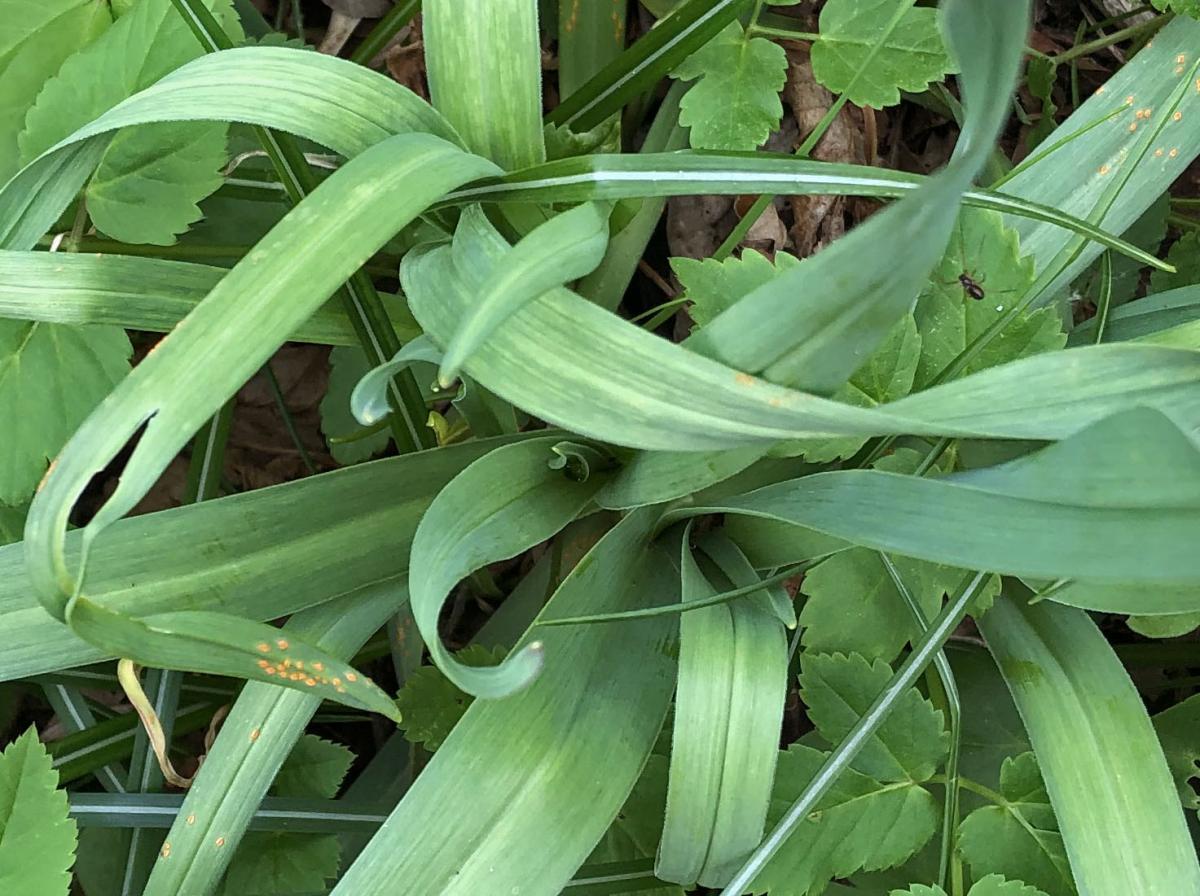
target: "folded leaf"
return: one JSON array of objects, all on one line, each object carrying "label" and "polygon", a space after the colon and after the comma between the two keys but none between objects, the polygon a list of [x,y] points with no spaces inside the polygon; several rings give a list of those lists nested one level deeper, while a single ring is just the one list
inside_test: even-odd
[{"label": "folded leaf", "polygon": [[486,564],[512,557],[553,536],[579,515],[605,480],[600,474],[577,478],[550,466],[558,438],[539,438],[491,451],[463,471],[440,492],[420,522],[413,543],[411,558],[411,599],[414,617],[433,659],[449,680],[466,692],[481,697],[504,697],[531,684],[543,665],[542,643],[533,641],[495,667],[475,668],[457,661],[443,643],[438,628],[443,603],[456,583]]}]

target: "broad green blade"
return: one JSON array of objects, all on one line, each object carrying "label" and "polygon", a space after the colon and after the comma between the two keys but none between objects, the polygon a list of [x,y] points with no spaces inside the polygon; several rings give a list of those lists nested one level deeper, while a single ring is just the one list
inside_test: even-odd
[{"label": "broad green blade", "polygon": [[[467,361],[464,369],[479,383],[528,413],[582,435],[630,447],[654,450],[705,452],[769,444],[786,439],[898,433],[997,438],[1059,439],[1120,410],[1143,405],[1156,407],[1190,429],[1200,417],[1200,357],[1191,351],[1134,345],[1098,346],[1048,353],[994,368],[877,409],[855,407],[775,385],[661,339],[564,289],[548,292],[513,311]],[[434,344],[446,345],[508,244],[479,214],[467,210],[463,218],[473,226],[451,245],[409,254],[400,274],[414,314]]]},{"label": "broad green blade", "polygon": [[534,640],[496,667],[472,667],[459,662],[443,644],[438,628],[442,607],[452,588],[464,577],[487,564],[511,557],[553,536],[583,511],[605,480],[601,474],[578,478],[552,466],[559,438],[539,438],[496,449],[469,466],[440,492],[419,524],[413,543],[410,565],[412,572],[411,599],[414,617],[435,663],[458,688],[480,697],[504,697],[532,683],[543,665],[543,644]]},{"label": "broad green blade", "polygon": [[[207,265],[145,257],[78,253],[21,252],[0,250],[0,317],[74,325],[106,324],[152,332],[169,332],[198,305],[228,271]],[[354,328],[342,308],[328,303],[318,309],[290,335],[289,341],[346,346],[357,345]],[[417,337],[419,329],[395,299],[389,306],[399,336],[407,341]]]},{"label": "broad green blade", "polygon": [[519,241],[496,266],[475,307],[464,319],[448,345],[439,372],[439,381],[443,387],[449,386],[458,376],[464,362],[490,335],[497,325],[522,305],[553,288],[560,287],[593,271],[603,258],[608,244],[610,206],[606,203],[585,203],[536,227]]},{"label": "broad green blade", "polygon": [[990,154],[996,135],[1006,119],[1029,20],[1029,2],[982,3],[952,0],[944,5],[945,21],[952,48],[963,67],[962,80],[967,112],[957,153],[944,172],[926,182],[918,192],[893,205],[823,251],[749,293],[694,334],[687,343],[694,351],[768,380],[827,395],[843,385],[915,303],[936,263],[943,257],[957,219],[962,196]]},{"label": "broad green blade", "polygon": [[[760,596],[683,614],[680,618],[679,680],[677,684],[669,786],[663,832],[656,864],[656,876],[685,885],[723,886],[763,836],[778,753],[779,725],[787,689],[788,651],[783,628],[765,594]],[[713,595],[717,591],[692,556],[689,525],[681,541],[682,597],[684,602]]]},{"label": "broad green blade", "polygon": [[229,50],[204,56],[184,66],[105,113],[31,162],[0,189],[0,248],[29,249],[52,226],[94,170],[117,129],[134,125],[164,121],[239,121],[295,133],[350,158],[394,133],[425,132],[455,143],[459,140],[452,127],[422,100],[387,77],[334,57],[288,48],[260,47]]},{"label": "broad green blade", "polygon": [[[63,619],[66,602],[79,591],[76,576],[66,565],[64,542],[69,514],[88,482],[145,426],[116,490],[83,531],[83,564],[89,545],[104,528],[132,508],[189,438],[271,355],[292,331],[396,232],[445,190],[495,168],[489,162],[466,154],[440,138],[416,134],[390,137],[356,157],[281,220],[248,256],[230,271],[195,310],[105,399],[68,442],[32,504],[26,528],[26,546],[31,578],[43,604],[52,615]],[[253,344],[246,343],[246,333],[254,334]]]},{"label": "broad green blade", "polygon": [[[241,692],[175,818],[164,843],[170,845],[155,865],[143,896],[176,896],[183,893],[209,893],[216,887],[245,831],[252,826],[257,806],[321,701],[319,695],[288,690],[273,685],[251,682]],[[404,585],[400,581],[367,588],[296,615],[279,633],[284,637],[304,638],[343,661],[348,659],[406,598]]]},{"label": "broad green blade", "polygon": [[1179,894],[1200,892],[1200,866],[1169,768],[1141,697],[1106,639],[1083,611],[1045,603],[1030,606],[1021,598],[1002,596],[978,622],[1013,697],[1030,736],[1056,815],[1079,892],[1085,896],[1127,896],[1131,894]]},{"label": "broad green blade", "polygon": [[230,615],[203,611],[182,611],[135,616],[117,613],[81,596],[71,602],[67,622],[79,636],[109,653],[148,666],[258,680],[314,694],[322,698],[387,716],[398,722],[401,717],[390,698],[370,679],[304,640],[284,635],[272,626]]},{"label": "broad green blade", "polygon": [[[88,595],[112,611],[147,613],[201,610],[235,614],[260,622],[293,613],[378,582],[391,581],[406,573],[410,542],[421,516],[439,490],[470,463],[513,437],[475,442],[361,465],[283,485],[119,521],[95,545],[89,558]],[[0,659],[0,680],[10,680],[99,661],[107,655],[47,614],[35,599],[21,544],[0,547],[0,629],[6,633]],[[79,555],[81,532],[74,531],[67,536],[67,557],[73,566]]]},{"label": "broad green blade", "polygon": [[[1195,87],[1199,69],[1200,22],[1181,14],[1056,129],[1043,146],[1001,189],[1008,194],[1037,201],[1094,222],[1110,232],[1123,233],[1183,174],[1200,150],[1200,92]],[[1053,227],[1023,219],[1011,222],[1018,230],[1023,251],[1037,258],[1039,273],[1053,275],[1049,294],[1063,287],[1095,260],[1100,251],[1093,245],[1083,245],[1078,256],[1055,257],[1073,244],[1071,236]]]},{"label": "broad green blade", "polygon": [[[531,686],[506,701],[475,700],[387,822],[334,889],[337,896],[392,896],[400,880],[406,892],[464,896],[518,891],[536,896],[556,896],[584,861],[619,810],[644,765],[667,710],[674,682],[674,624],[657,619],[621,626],[561,627],[527,634],[516,650],[525,650],[534,636],[544,641],[545,671]],[[550,605],[556,614],[593,610],[618,610],[651,605],[677,594],[678,580],[669,557],[648,545],[659,513],[644,509],[631,514],[592,549],[559,588]],[[437,843],[436,853],[412,847],[416,843]],[[446,811],[449,806],[470,806],[470,812]],[[487,744],[486,761],[481,761],[480,744]]]},{"label": "broad green blade", "polygon": [[542,100],[541,65],[537,0],[424,0],[422,23],[426,67],[432,103],[461,134],[468,149],[509,171],[545,161],[541,116]]},{"label": "broad green blade", "polygon": [[[706,513],[738,514],[786,524],[880,550],[968,569],[981,569],[1048,580],[1073,578],[1102,583],[1189,584],[1200,582],[1200,559],[1187,546],[1200,537],[1200,455],[1192,442],[1160,414],[1140,408],[1112,418],[1034,455],[998,467],[939,478],[912,477],[877,471],[834,471],[785,482],[705,506],[688,507],[672,512],[675,517]],[[743,539],[751,525],[737,535],[756,563],[780,565],[812,559],[831,550],[829,544],[797,530],[788,556],[788,537],[777,538],[770,557],[756,556],[754,536]],[[1171,611],[1198,610],[1197,591],[1173,591],[1189,603]],[[1137,590],[1131,590],[1121,612],[1138,613]]]},{"label": "broad green blade", "polygon": [[[482,202],[511,202],[542,203],[692,195],[740,195],[757,193],[789,195],[855,195],[900,199],[918,190],[931,178],[888,169],[817,161],[768,153],[710,152],[673,152],[630,155],[593,155],[557,161],[464,188],[446,199],[444,205],[461,205]],[[967,205],[1008,213],[1076,233],[1146,264],[1161,268],[1170,267],[1152,255],[1085,221],[1036,201],[993,191],[974,189],[963,194]]]}]

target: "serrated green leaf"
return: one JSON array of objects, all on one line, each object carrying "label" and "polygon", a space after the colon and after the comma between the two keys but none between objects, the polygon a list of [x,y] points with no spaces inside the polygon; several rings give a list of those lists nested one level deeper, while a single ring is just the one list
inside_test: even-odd
[{"label": "serrated green leaf", "polygon": [[[921,92],[931,82],[940,80],[955,68],[941,37],[936,9],[914,8],[912,0],[829,0],[822,10],[819,22],[820,38],[813,44],[812,55],[813,72],[818,81],[834,93],[846,93],[852,103],[880,108],[900,102],[900,91]],[[882,38],[883,44],[877,52],[872,52]]]},{"label": "serrated green leaf", "polygon": [[282,894],[327,892],[328,882],[337,876],[340,862],[340,845],[337,835],[309,835],[280,832],[251,832],[246,835],[226,874],[221,896],[278,896]]},{"label": "serrated green leaf", "polygon": [[[801,587],[807,597],[798,619],[803,629],[802,643],[807,650],[821,653],[852,652],[873,660],[892,661],[917,630],[911,614],[876,551],[863,548],[853,548],[833,555],[806,574]],[[945,592],[961,580],[961,572],[905,557],[893,557],[893,561],[910,591],[920,602],[928,618],[935,615]]]},{"label": "serrated green leaf", "polygon": [[1200,810],[1200,797],[1194,784],[1200,776],[1200,695],[1194,695],[1180,703],[1154,716],[1152,721],[1175,780],[1183,805],[1194,810]]},{"label": "serrated green leaf", "polygon": [[988,805],[975,810],[963,820],[959,830],[959,849],[975,876],[998,873],[1010,878],[1031,882],[1051,896],[1068,896],[1075,891],[1061,835],[1033,753],[1028,752],[1005,760],[1001,768],[999,793],[1005,801],[1002,805]]},{"label": "serrated green leaf", "polygon": [[0,20],[6,24],[0,39],[0,182],[6,181],[20,166],[20,153],[17,138],[27,113],[45,82],[52,77],[67,58],[100,35],[111,24],[111,16],[105,4],[91,0],[0,0]]},{"label": "serrated green leaf", "polygon": [[[124,242],[166,245],[201,216],[197,203],[221,185],[219,170],[225,159],[225,125],[205,122],[145,125],[123,131],[113,139],[86,189],[87,209],[98,229]],[[68,60],[38,96],[18,140],[23,162],[28,162],[61,139],[185,63],[202,55],[202,48],[169,0],[142,0],[99,38]],[[240,40],[241,30],[229,0],[205,0],[207,6],[219,15],[227,31]]]},{"label": "serrated green leaf", "polygon": [[[419,668],[408,678],[397,696],[396,702],[402,716],[401,728],[407,741],[425,746],[429,752],[436,752],[475,698],[456,687],[436,665],[427,665]],[[478,645],[471,645],[455,654],[457,661],[469,666],[492,666],[501,661],[508,650],[501,648],[491,650]]]},{"label": "serrated green leaf", "polygon": [[787,58],[783,48],[764,38],[748,36],[739,23],[732,22],[677,67],[671,76],[683,80],[697,80],[680,102],[680,123],[691,128],[690,146],[701,149],[751,150],[758,147],[780,123],[782,106],[779,96],[786,80]]},{"label": "serrated green leaf", "polygon": [[[1047,896],[1041,890],[1017,880],[1009,880],[1000,875],[994,874],[980,879],[969,891],[968,896]],[[946,896],[945,891],[939,886],[931,886],[920,884],[915,884],[904,890],[892,890],[889,896]]]},{"label": "serrated green leaf", "polygon": [[333,438],[349,436],[363,429],[351,412],[351,395],[358,382],[370,371],[371,366],[361,348],[354,346],[337,346],[330,352],[330,372],[327,391],[320,404],[321,429],[329,443],[330,453],[339,464],[348,465],[368,460],[385,450],[390,440],[390,434],[386,429],[349,442],[333,442]]},{"label": "serrated green leaf", "polygon": [[[797,832],[784,845],[754,881],[752,893],[770,892],[771,896],[817,896],[834,877],[846,877],[861,870],[876,870],[901,864],[920,849],[934,833],[938,822],[937,802],[925,789],[910,782],[883,784],[853,770],[846,771]],[[779,756],[770,823],[776,822],[799,795],[824,762],[826,753],[796,743]]]},{"label": "serrated green leaf", "polygon": [[1181,287],[1200,283],[1200,233],[1193,231],[1185,234],[1171,246],[1166,260],[1177,268],[1176,272],[1155,271],[1151,277],[1151,293],[1158,293]]},{"label": "serrated green leaf", "polygon": [[1152,5],[1157,9],[1164,11],[1171,11],[1194,18],[1200,19],[1200,0],[1151,0]]},{"label": "serrated green leaf", "polygon": [[[272,831],[248,833],[241,842],[224,878],[222,896],[275,896],[279,894],[322,892],[337,874],[340,862],[340,843],[337,835],[311,835]],[[276,796],[309,799],[333,799],[337,794],[341,783],[354,759],[354,754],[347,747],[306,734],[298,740],[275,778],[270,792]]]},{"label": "serrated green leaf", "polygon": [[[922,338],[922,352],[916,376],[916,387],[924,387],[1019,298],[1034,281],[1034,261],[1020,256],[1017,233],[1005,227],[999,214],[973,209],[964,209],[942,262],[931,275],[929,286],[918,300],[915,315]],[[964,373],[975,372],[1020,358],[1063,347],[1067,340],[1056,310],[1050,307],[1019,316],[968,365]],[[969,297],[959,278],[965,274],[984,292],[982,300]]]},{"label": "serrated green leaf", "polygon": [[[851,766],[858,771],[883,781],[907,781],[919,783],[929,779],[945,756],[948,745],[942,714],[915,689],[910,689],[895,705],[884,724],[857,756]],[[880,659],[872,663],[858,654],[806,654],[801,657],[801,697],[808,708],[809,718],[826,741],[835,745],[845,736],[892,678],[892,669]]]},{"label": "serrated green leaf", "polygon": [[123,329],[109,326],[88,326],[78,327],[0,318],[0,418],[13,422],[0,446],[0,503],[14,504],[28,499],[46,469],[46,462],[55,456],[79,424],[128,372],[132,348]]},{"label": "serrated green leaf", "polygon": [[306,799],[332,799],[337,796],[343,780],[355,758],[354,753],[347,747],[307,733],[297,741],[275,778],[270,792],[275,796]]},{"label": "serrated green leaf", "polygon": [[36,730],[31,727],[0,754],[0,892],[33,896],[67,896],[71,881],[70,869],[73,862],[76,842],[76,823],[68,817],[68,802],[65,792],[57,790],[58,776],[53,769],[50,757],[38,739]]},{"label": "serrated green leaf", "polygon": [[670,258],[671,267],[685,290],[686,298],[692,303],[688,312],[698,327],[703,327],[750,292],[800,263],[799,259],[787,253],[778,253],[773,263],[764,254],[749,248],[740,258],[732,256],[722,261],[712,258],[700,260],[682,257]]}]

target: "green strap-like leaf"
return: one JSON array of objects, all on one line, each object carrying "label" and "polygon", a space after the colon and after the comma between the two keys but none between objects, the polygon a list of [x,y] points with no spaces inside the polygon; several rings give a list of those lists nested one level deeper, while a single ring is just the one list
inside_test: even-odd
[{"label": "green strap-like leaf", "polygon": [[468,574],[492,562],[512,557],[556,534],[583,510],[605,479],[595,474],[581,481],[551,467],[552,448],[560,438],[540,438],[494,450],[472,464],[443,489],[423,517],[414,538],[411,557],[413,614],[433,659],[451,681],[461,689],[479,697],[504,697],[530,684],[543,666],[542,645],[533,641],[495,667],[478,668],[462,664],[443,644],[437,627],[443,603],[454,585]]},{"label": "green strap-like leaf", "polygon": [[[153,332],[167,333],[195,308],[228,271],[220,267],[146,257],[80,253],[53,253],[0,250],[0,317],[69,325],[108,325]],[[290,341],[343,346],[356,345],[355,332],[343,309],[327,303],[319,308],[289,336]],[[400,336],[408,342],[420,333],[414,321],[392,300],[393,322]]]},{"label": "green strap-like leaf", "polygon": [[[950,240],[962,196],[989,155],[996,135],[1005,120],[1028,26],[1029,3],[1002,3],[949,2],[945,6],[945,20],[953,48],[963,63],[962,83],[968,110],[958,150],[948,168],[912,195],[882,212],[818,255],[758,287],[689,338],[688,345],[701,354],[774,382],[827,395],[842,386],[911,308]],[[889,244],[898,251],[882,251]]]},{"label": "green strap-like leaf", "polygon": [[[1186,546],[1200,536],[1200,455],[1187,437],[1154,411],[1134,410],[1102,422],[1039,453],[999,467],[935,479],[872,471],[827,472],[769,486],[732,499],[674,511],[675,517],[703,513],[743,514],[807,529],[880,550],[968,569],[984,569],[1041,579],[1075,578],[1094,582],[1180,584],[1200,582],[1200,562]],[[770,557],[773,566],[813,559],[811,540],[799,530],[792,540],[793,555]],[[1197,610],[1195,590],[1179,589],[1174,592],[1186,606],[1159,608],[1158,612]],[[1122,612],[1139,613],[1135,591]],[[739,530],[739,543],[753,546],[754,538]],[[1069,601],[1069,589],[1051,596]],[[815,546],[823,554],[829,545]]]},{"label": "green strap-like leaf", "polygon": [[1059,824],[1078,890],[1090,896],[1125,896],[1132,893],[1200,893],[1200,867],[1172,778],[1142,699],[1105,638],[1083,611],[1045,603],[1030,605],[1016,597],[1002,597],[978,622],[1029,732]]},{"label": "green strap-like leaf", "polygon": [[94,170],[118,128],[164,121],[240,121],[295,133],[350,158],[390,135],[408,132],[427,133],[457,142],[453,128],[426,103],[388,78],[338,58],[289,48],[255,46],[209,54],[183,66],[105,113],[31,162],[0,189],[0,248],[30,249],[62,213]]},{"label": "green strap-like leaf", "polygon": [[[462,189],[444,200],[446,205],[461,205],[479,202],[575,202],[686,195],[739,195],[755,193],[790,195],[857,195],[881,198],[902,198],[921,188],[930,177],[865,166],[822,162],[768,153],[680,152],[627,155],[592,155],[552,162]],[[1079,234],[1161,270],[1167,266],[1150,253],[1117,238],[1094,225],[1029,198],[1017,197],[1001,192],[973,189],[963,194],[966,204],[1009,214]]]},{"label": "green strap-like leaf", "polygon": [[308,691],[321,697],[399,720],[399,714],[388,696],[368,678],[316,647],[300,639],[281,634],[277,628],[231,615],[201,611],[182,611],[133,617],[108,610],[99,604],[79,596],[72,602],[69,617],[70,625],[79,636],[112,654],[152,667],[240,677]]},{"label": "green strap-like leaf", "polygon": [[[420,517],[440,489],[470,463],[513,437],[466,443],[324,474],[280,486],[117,521],[90,553],[87,594],[107,608],[131,614],[199,610],[235,614],[258,622],[284,616],[377,583],[394,581],[406,572],[411,539]],[[0,547],[0,627],[4,632],[4,650],[0,652],[0,680],[10,680],[100,661],[106,654],[48,615],[35,598],[24,556],[25,544]],[[67,553],[72,563],[78,557],[82,532],[74,531],[67,536]]]},{"label": "green strap-like leaf", "polygon": [[[761,839],[766,821],[778,748],[778,727],[787,688],[787,643],[782,626],[765,594],[748,599],[682,614],[680,621],[679,678],[676,693],[669,787],[656,873],[659,878],[683,884],[723,885]],[[692,556],[690,525],[681,537],[682,598],[685,602],[713,595],[717,591]]]},{"label": "green strap-like leaf", "polygon": [[[647,619],[624,628],[594,626],[538,630],[546,662],[544,673],[524,691],[504,701],[476,700],[382,828],[335,888],[336,896],[393,896],[400,880],[405,892],[463,896],[521,891],[558,894],[599,841],[639,776],[662,724],[674,685],[674,624]],[[669,556],[649,544],[659,513],[648,508],[630,514],[582,559],[549,602],[555,614],[640,608],[677,597],[678,579]],[[417,842],[438,843],[437,859],[411,845]],[[487,744],[487,761],[480,762],[479,744]],[[469,812],[448,812],[455,805],[471,807]],[[530,634],[515,649],[528,649]]]},{"label": "green strap-like leaf", "polygon": [[[244,688],[221,727],[220,733],[171,823],[165,842],[171,846],[155,865],[143,896],[173,896],[188,892],[211,892],[225,871],[245,831],[253,825],[256,808],[321,701],[321,696],[252,681]],[[370,587],[294,616],[276,637],[305,639],[344,663],[406,598],[404,582],[393,581]]]},{"label": "green strap-like leaf", "polygon": [[433,105],[457,128],[469,149],[508,170],[530,166],[546,160],[542,132],[541,48],[539,41],[537,0],[424,0],[422,18],[425,61]]},{"label": "green strap-like leaf", "polygon": [[[1200,417],[1200,361],[1193,352],[1131,345],[1096,346],[1046,354],[994,368],[877,409],[858,408],[774,385],[660,339],[563,289],[546,293],[517,309],[467,361],[465,369],[474,379],[525,411],[574,432],[616,444],[661,451],[708,451],[768,444],[785,439],[894,433],[1012,438],[1060,439],[1110,414],[1139,405],[1155,406],[1188,428]],[[454,244],[407,256],[400,274],[413,311],[434,344],[445,345],[508,245],[480,213],[466,209],[460,223],[460,237]]]},{"label": "green strap-like leaf", "polygon": [[[401,135],[379,143],[350,162],[282,220],[219,284],[173,333],[127,377],[75,433],[33,504],[26,530],[31,577],[48,611],[64,619],[67,600],[79,590],[64,554],[66,524],[73,505],[92,476],[146,423],[145,429],[115,492],[84,530],[84,550],[102,529],[129,510],[191,435],[351,273],[434,198],[456,184],[494,169],[490,163],[462,152],[440,138],[424,135]],[[201,358],[209,358],[202,377],[193,374]],[[249,331],[257,336],[251,347],[238,337]]]}]

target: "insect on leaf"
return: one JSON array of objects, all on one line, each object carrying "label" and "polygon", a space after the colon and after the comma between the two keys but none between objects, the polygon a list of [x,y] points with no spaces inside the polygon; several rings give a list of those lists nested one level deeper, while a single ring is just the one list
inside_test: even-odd
[{"label": "insect on leaf", "polygon": [[787,59],[783,48],[764,38],[748,36],[739,23],[730,24],[676,68],[672,76],[684,80],[698,79],[681,101],[680,123],[691,128],[691,147],[699,149],[751,150],[759,146],[779,124],[782,113],[782,104],[779,95],[786,81]]},{"label": "insect on leaf", "polygon": [[900,102],[900,91],[921,92],[931,82],[938,81],[956,69],[939,32],[937,9],[913,7],[913,0],[829,0],[822,10],[819,22],[820,37],[812,47],[813,72],[818,81],[834,93],[847,93],[851,103],[880,108]]},{"label": "insect on leaf", "polygon": [[59,775],[53,770],[50,756],[38,739],[36,730],[31,727],[0,754],[0,892],[36,896],[67,896],[71,883],[70,869],[73,862],[76,842],[76,824],[68,816],[67,793],[56,789]]},{"label": "insect on leaf", "polygon": [[[916,387],[923,387],[1022,296],[1034,280],[1033,260],[1021,257],[1016,232],[1004,227],[1000,214],[964,208],[940,265],[931,273],[929,285],[918,300],[915,315],[922,338],[922,352],[916,375]],[[965,370],[970,373],[1041,352],[1060,348],[1067,342],[1058,313],[1052,306],[1018,316]],[[982,294],[978,300],[969,294],[961,278],[965,276]]]}]

